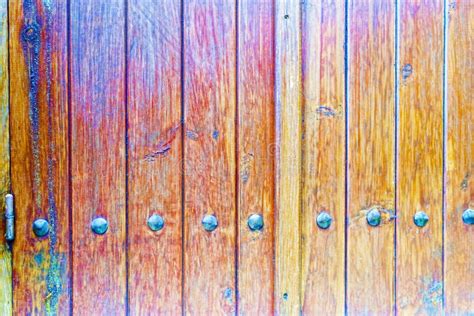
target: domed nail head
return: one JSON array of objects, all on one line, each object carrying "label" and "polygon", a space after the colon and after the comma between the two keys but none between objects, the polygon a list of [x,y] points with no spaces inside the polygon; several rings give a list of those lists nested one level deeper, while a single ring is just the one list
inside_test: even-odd
[{"label": "domed nail head", "polygon": [[465,224],[470,225],[474,225],[474,210],[472,209],[467,209],[463,212],[462,217],[462,219]]},{"label": "domed nail head", "polygon": [[381,214],[379,210],[377,209],[372,209],[367,213],[366,218],[368,224],[373,227],[379,226],[381,222]]},{"label": "domed nail head", "polygon": [[99,218],[94,219],[91,224],[91,228],[94,233],[98,235],[102,235],[106,233],[108,229],[108,224],[107,220],[101,217],[97,217]]},{"label": "domed nail head", "polygon": [[248,227],[253,231],[260,231],[262,230],[264,226],[264,222],[263,218],[264,217],[259,214],[252,214],[248,219]]},{"label": "domed nail head", "polygon": [[413,218],[414,224],[419,227],[423,227],[428,223],[429,219],[428,215],[424,212],[423,211],[419,211],[417,212],[416,212]]},{"label": "domed nail head", "polygon": [[42,237],[46,236],[49,232],[49,223],[44,219],[36,219],[33,223],[32,227],[34,234],[38,237]]},{"label": "domed nail head", "polygon": [[322,229],[328,229],[330,226],[332,222],[332,218],[328,213],[323,211],[317,216],[316,221],[318,227]]},{"label": "domed nail head", "polygon": [[211,232],[213,231],[217,228],[218,224],[217,218],[213,215],[205,215],[202,220],[202,224],[204,228],[206,231]]},{"label": "domed nail head", "polygon": [[150,216],[147,221],[147,224],[150,229],[150,230],[155,231],[153,232],[160,231],[164,226],[164,222],[163,218],[160,215],[154,214]]}]

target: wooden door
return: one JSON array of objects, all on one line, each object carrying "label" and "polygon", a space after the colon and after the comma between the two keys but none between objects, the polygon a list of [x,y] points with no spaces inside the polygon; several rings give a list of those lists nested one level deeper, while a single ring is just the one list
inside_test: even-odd
[{"label": "wooden door", "polygon": [[[473,1],[361,0],[0,0],[0,194],[14,194],[15,240],[0,243],[0,315],[8,315],[372,315],[461,315],[474,313],[474,187],[472,182],[474,143],[473,65],[474,44],[474,5]],[[0,232],[3,236],[7,229],[2,220]]]}]

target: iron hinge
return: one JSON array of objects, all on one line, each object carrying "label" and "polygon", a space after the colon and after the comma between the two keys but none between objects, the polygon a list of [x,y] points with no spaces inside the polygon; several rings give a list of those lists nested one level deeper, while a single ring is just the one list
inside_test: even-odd
[{"label": "iron hinge", "polygon": [[12,194],[7,194],[5,197],[5,223],[6,221],[5,230],[5,237],[7,241],[7,242],[11,242],[14,240],[15,236],[14,217],[15,219],[14,208],[14,198]]}]

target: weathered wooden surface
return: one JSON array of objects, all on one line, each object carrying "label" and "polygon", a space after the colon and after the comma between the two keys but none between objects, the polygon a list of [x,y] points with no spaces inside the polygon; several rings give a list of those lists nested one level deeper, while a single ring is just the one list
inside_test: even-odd
[{"label": "weathered wooden surface", "polygon": [[[273,314],[274,306],[273,296],[274,290],[274,191],[275,142],[274,79],[274,45],[273,41],[274,25],[274,5],[272,0],[243,0],[238,2],[238,87],[238,202],[239,217],[238,222],[239,231],[238,250],[238,278],[239,292],[238,315],[266,315]],[[264,225],[262,231],[250,231],[247,221],[253,213],[263,215]]]},{"label": "weathered wooden surface", "polygon": [[[63,1],[53,1],[47,2],[27,0],[9,2],[10,69],[15,69],[10,73],[11,129],[11,151],[12,191],[15,197],[16,215],[16,237],[13,256],[14,314],[22,315],[37,314],[68,314],[70,309],[69,262],[69,182],[67,146],[68,138],[67,65],[67,7]],[[49,235],[41,238],[35,236],[32,229],[33,221],[39,218],[48,220],[50,227]]]},{"label": "weathered wooden surface", "polygon": [[[443,5],[441,1],[405,1],[400,3],[399,70],[398,82],[399,92],[399,110],[397,174],[397,309],[402,315],[425,314],[436,314],[441,312],[443,297],[442,250],[443,190]],[[429,217],[429,223],[422,229],[414,224],[413,215],[419,211],[424,211]]]},{"label": "weathered wooden surface", "polygon": [[[182,305],[182,215],[182,180],[182,135],[181,112],[181,15],[181,5],[179,1],[153,1],[129,0],[128,5],[128,133],[129,137],[128,148],[129,165],[128,172],[128,243],[129,263],[128,272],[130,313],[134,315],[144,315],[151,312],[158,314],[180,314]],[[147,225],[147,219],[153,215],[163,216],[164,226],[160,231],[152,231]]]},{"label": "weathered wooden surface", "polygon": [[[17,229],[12,284],[8,251],[0,241],[0,315],[19,314],[217,314],[340,315],[441,314],[444,302],[448,315],[474,313],[472,227],[461,222],[462,211],[473,207],[471,183],[474,125],[472,65],[474,7],[470,1],[445,2],[432,0],[385,1],[381,0],[238,0],[143,1],[135,0],[9,0],[0,0],[0,200],[11,190],[16,196]],[[31,225],[35,218],[47,218],[53,226],[49,237],[35,238]],[[93,234],[90,222],[102,215],[111,225],[103,236]],[[382,225],[369,227],[365,215],[374,208],[382,212]],[[251,214],[263,215],[263,231],[250,231],[247,220]],[[162,215],[165,227],[155,233],[146,225],[149,216]],[[217,216],[218,226],[213,232],[205,231],[201,222],[208,213]],[[412,215],[423,210],[431,217],[425,228],[415,227]],[[334,219],[326,231],[317,226],[316,217],[324,210]],[[11,131],[12,188],[9,183],[9,126]]]},{"label": "weathered wooden surface", "polygon": [[12,315],[12,280],[11,251],[3,238],[5,234],[4,215],[4,198],[6,194],[10,192],[10,158],[9,135],[9,76],[8,53],[8,0],[2,0],[0,3],[0,222],[0,257],[0,315]]},{"label": "weathered wooden surface", "polygon": [[[206,0],[204,1],[185,1],[184,6],[184,114],[185,118],[184,165],[185,232],[184,239],[184,306],[186,314],[230,314],[236,311],[236,235],[237,231],[236,214],[236,138],[235,128],[236,94],[236,5],[230,1]],[[213,232],[205,231],[201,222],[205,215],[214,215],[218,222],[218,226]]]},{"label": "weathered wooden surface", "polygon": [[301,155],[302,143],[301,139],[302,125],[301,68],[301,33],[300,26],[301,20],[300,1],[295,0],[276,1],[275,14],[275,90],[277,157],[277,162],[275,170],[276,188],[276,239],[275,252],[276,268],[275,301],[276,313],[284,315],[295,315],[300,312],[301,298],[301,254],[300,225],[301,195]]},{"label": "weathered wooden surface", "polygon": [[[70,16],[71,76],[70,80],[71,96],[71,143],[72,221],[73,257],[73,306],[75,313],[87,315],[99,315],[124,314],[126,301],[126,209],[125,104],[126,100],[125,93],[125,14],[124,1],[116,0],[72,0],[70,4]],[[95,235],[91,229],[91,221],[98,217],[104,217],[109,223],[108,231],[103,235]]]},{"label": "weathered wooden surface", "polygon": [[[303,156],[302,235],[302,310],[305,315],[339,315],[344,313],[344,267],[345,187],[345,111],[344,88],[344,24],[345,10],[344,1],[321,1],[305,1],[303,8],[302,40],[303,50],[302,63],[303,67],[304,137]],[[328,213],[332,218],[331,226],[327,229],[317,227],[316,218],[323,211]]]},{"label": "weathered wooden surface", "polygon": [[[350,1],[348,27],[349,32],[348,63],[348,142],[348,175],[347,261],[347,310],[349,314],[381,314],[386,315],[393,314],[394,306],[394,223],[391,216],[395,206],[395,189],[394,185],[395,167],[395,151],[394,60],[394,29],[395,13],[394,2],[381,0]],[[369,227],[366,218],[367,212],[378,209],[383,219],[379,227]]]},{"label": "weathered wooden surface", "polygon": [[474,313],[474,256],[473,252],[474,236],[474,226],[464,224],[462,220],[462,213],[468,208],[474,208],[474,186],[472,178],[474,171],[474,106],[473,102],[474,80],[474,64],[472,60],[474,55],[474,2],[467,0],[453,2],[448,8],[449,16],[447,47],[447,95],[447,117],[446,196],[444,264],[445,280],[445,299],[446,313],[451,315],[460,314],[468,315]]}]

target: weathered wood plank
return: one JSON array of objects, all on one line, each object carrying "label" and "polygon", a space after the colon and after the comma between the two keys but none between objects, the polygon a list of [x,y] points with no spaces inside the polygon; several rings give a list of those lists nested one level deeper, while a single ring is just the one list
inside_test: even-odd
[{"label": "weathered wood plank", "polygon": [[[27,0],[9,2],[10,37],[10,68],[15,70],[10,75],[11,117],[11,147],[12,191],[16,198],[16,236],[13,259],[14,295],[14,314],[24,315],[35,314],[68,314],[70,305],[69,271],[69,180],[67,152],[68,148],[67,57],[67,7],[63,1],[53,1],[47,2]],[[40,218],[45,219],[49,222],[49,234],[44,237],[36,237],[32,229],[33,221]]]},{"label": "weathered wood plank", "polygon": [[[309,315],[340,315],[344,313],[344,268],[345,200],[345,112],[344,89],[344,26],[345,6],[343,0],[313,1],[304,2],[303,12],[302,35],[303,55],[302,59],[303,71],[304,129],[304,147],[303,154],[304,170],[303,174],[302,249],[302,295],[303,313]],[[316,218],[324,211],[332,217],[332,224],[326,229],[318,228]]]},{"label": "weathered wood plank", "polygon": [[[347,310],[349,314],[379,314],[388,315],[393,314],[394,304],[394,223],[391,215],[395,205],[395,187],[394,183],[395,167],[395,146],[394,57],[394,44],[395,10],[393,1],[354,0],[349,3],[349,52],[348,56],[349,78],[349,100],[348,109],[349,113],[348,168],[348,194],[347,261]],[[366,219],[367,212],[378,210],[382,216],[382,221],[379,227],[369,226]]]},{"label": "weathered wood plank", "polygon": [[[400,23],[399,106],[397,199],[397,311],[401,314],[436,314],[441,312],[443,287],[442,262],[442,229],[443,157],[443,2],[434,0],[428,1],[413,0],[400,2]],[[420,211],[426,212],[430,220],[424,228],[418,227],[414,224],[414,214]]]},{"label": "weathered wood plank", "polygon": [[301,196],[301,142],[302,123],[301,70],[301,33],[300,26],[301,20],[300,1],[295,0],[276,1],[275,14],[275,71],[276,77],[275,81],[277,160],[275,171],[276,185],[276,249],[275,306],[277,314],[286,315],[295,315],[301,312],[301,248],[300,222]]},{"label": "weathered wood plank", "polygon": [[[125,314],[126,281],[126,215],[125,100],[125,15],[124,0],[72,0],[70,4],[71,86],[71,145],[72,191],[73,285],[73,308],[76,313],[87,315],[108,315]],[[108,231],[103,235],[95,235],[91,229],[91,222],[98,217],[104,217],[109,223]]]},{"label": "weathered wood plank", "polygon": [[11,252],[7,245],[3,236],[5,236],[4,213],[4,198],[6,194],[10,192],[10,163],[9,128],[9,90],[8,45],[8,0],[2,0],[0,3],[0,217],[1,221],[0,226],[0,238],[3,238],[0,242],[0,315],[12,315],[12,271]]},{"label": "weathered wood plank", "polygon": [[[129,230],[129,289],[130,311],[132,315],[159,314],[181,314],[182,264],[182,230],[181,203],[182,199],[181,184],[182,175],[181,168],[182,147],[181,96],[181,1],[128,0],[128,63],[129,173],[129,210],[128,214]],[[147,220],[154,215],[162,216],[164,227],[157,231],[151,230],[147,225]]]},{"label": "weathered wood plank", "polygon": [[[274,313],[274,262],[274,160],[275,156],[274,87],[274,6],[272,0],[243,0],[238,2],[239,8],[238,17],[238,147],[239,189],[238,193],[239,225],[239,249],[238,276],[239,292],[238,315],[269,315]],[[262,215],[264,226],[261,231],[251,229],[248,222],[251,215]]]},{"label": "weathered wood plank", "polygon": [[449,7],[449,18],[447,78],[447,156],[446,166],[447,174],[446,193],[445,242],[445,300],[446,312],[450,315],[463,315],[474,314],[474,253],[472,249],[474,242],[474,225],[463,224],[462,215],[467,208],[474,209],[474,186],[472,178],[474,171],[474,106],[473,102],[474,82],[474,65],[473,61],[474,51],[474,2],[467,0],[453,2]]},{"label": "weathered wood plank", "polygon": [[[184,12],[184,67],[185,151],[184,159],[185,184],[185,215],[184,302],[186,314],[230,314],[235,312],[236,296],[235,250],[236,246],[236,151],[235,123],[236,103],[236,4],[232,1],[208,0],[185,1]],[[201,223],[205,215],[214,215],[219,223],[214,231],[206,231]]]}]

